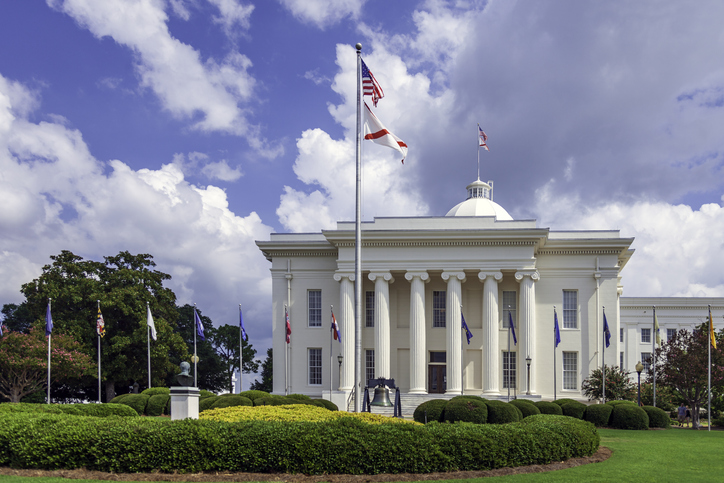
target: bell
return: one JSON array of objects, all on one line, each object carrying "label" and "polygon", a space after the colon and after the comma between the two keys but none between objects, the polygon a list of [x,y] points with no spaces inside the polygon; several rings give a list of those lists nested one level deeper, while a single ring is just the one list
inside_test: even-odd
[{"label": "bell", "polygon": [[387,407],[392,406],[389,396],[389,388],[382,386],[377,386],[375,390],[373,401],[369,404],[372,406],[380,406]]}]

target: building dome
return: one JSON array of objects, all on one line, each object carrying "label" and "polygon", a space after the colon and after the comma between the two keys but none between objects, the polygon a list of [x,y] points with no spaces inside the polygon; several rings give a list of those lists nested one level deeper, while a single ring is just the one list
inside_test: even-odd
[{"label": "building dome", "polygon": [[504,208],[492,200],[493,185],[492,181],[485,183],[478,179],[467,186],[468,197],[465,201],[458,204],[449,211],[445,216],[481,216],[494,217],[498,220],[514,220]]}]

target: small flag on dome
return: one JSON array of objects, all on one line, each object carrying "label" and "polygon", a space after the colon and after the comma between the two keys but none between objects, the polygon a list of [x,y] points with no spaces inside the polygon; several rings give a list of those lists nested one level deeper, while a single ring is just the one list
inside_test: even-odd
[{"label": "small flag on dome", "polygon": [[487,136],[478,123],[479,137],[479,147],[483,147],[486,151],[490,151],[486,143],[487,141]]}]

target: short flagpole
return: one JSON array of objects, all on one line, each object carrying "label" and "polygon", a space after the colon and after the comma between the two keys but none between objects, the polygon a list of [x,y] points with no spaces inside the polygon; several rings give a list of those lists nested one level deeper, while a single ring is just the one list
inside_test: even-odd
[{"label": "short flagpole", "polygon": [[285,344],[285,350],[284,359],[285,367],[285,395],[288,395],[288,349],[289,343],[286,342],[287,332],[286,326],[288,314],[288,308],[286,304],[284,306],[284,322]]},{"label": "short flagpole", "polygon": [[[555,327],[555,321],[554,323],[554,351],[553,358],[554,380],[554,402],[557,398],[557,380],[556,382],[557,377],[556,360],[556,351],[557,341]],[[554,322],[556,318],[556,307],[554,304]]]},{"label": "short flagpole", "polygon": [[[333,347],[333,338],[335,328],[332,321],[330,321],[330,354],[329,352],[330,362],[329,370],[330,378],[330,401],[332,400],[333,378],[333,359],[332,355]],[[331,315],[333,315],[333,305],[330,305]]]},{"label": "short flagpole", "polygon": [[[101,403],[101,341],[100,328],[97,322],[97,331],[98,353],[98,403]],[[101,301],[97,300],[98,308],[99,313],[100,311],[100,302]]]},{"label": "short flagpole", "polygon": [[[48,354],[47,361],[48,359],[47,380],[47,404],[50,404],[50,398],[51,376],[51,341],[52,333],[48,333]],[[48,298],[48,312],[51,312],[51,306],[52,298]],[[46,328],[47,326],[47,319],[46,321]]]},{"label": "short flagpole", "polygon": [[654,335],[652,339],[653,353],[652,351],[653,369],[653,406],[656,407],[656,380],[657,376],[656,369],[656,360],[657,362],[656,353],[656,346],[658,337],[656,313],[656,308],[657,307],[653,306],[653,329]]},{"label": "short flagpole", "polygon": [[[465,368],[464,361],[464,353],[465,349],[464,344],[461,336],[461,391],[461,395],[464,395],[464,389],[465,381],[464,372]],[[462,314],[462,310],[463,308],[462,304],[460,304],[460,308],[461,318],[465,318]],[[461,329],[462,331],[462,326]],[[467,334],[466,337],[467,339]]]},{"label": "short flagpole", "polygon": [[242,311],[241,304],[239,304],[240,322],[239,330],[240,336],[240,364],[239,387],[239,393],[241,393],[243,389],[243,381],[242,377],[243,371],[243,336],[241,324]]},{"label": "short flagpole", "polygon": [[[606,385],[605,372],[605,342],[606,338],[604,333],[604,337],[602,337],[602,403],[606,403],[605,390]],[[604,317],[605,321],[605,306],[602,306]]]},{"label": "short flagpole", "polygon": [[508,337],[507,364],[507,374],[505,380],[506,378],[507,392],[507,402],[510,402],[510,383],[511,385],[510,378],[510,333],[511,327],[510,329],[510,324],[508,324]]},{"label": "short flagpole", "polygon": [[[711,353],[713,330],[713,319],[711,313],[711,305],[708,305],[709,312],[709,316],[708,353],[708,406],[707,410],[708,420],[708,431],[711,431]],[[699,427],[697,421],[697,429]]]}]

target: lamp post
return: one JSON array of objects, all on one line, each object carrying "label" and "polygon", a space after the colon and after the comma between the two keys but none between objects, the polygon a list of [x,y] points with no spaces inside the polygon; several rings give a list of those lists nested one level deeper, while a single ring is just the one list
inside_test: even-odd
[{"label": "lamp post", "polygon": [[530,396],[530,368],[532,360],[530,356],[531,355],[528,355],[525,360],[526,360],[527,368],[527,390],[526,394]]},{"label": "lamp post", "polygon": [[337,358],[339,366],[338,378],[341,379],[341,366],[343,361],[343,357],[340,353]]},{"label": "lamp post", "polygon": [[640,408],[641,404],[641,393],[640,388],[641,390],[640,380],[641,372],[642,372],[644,368],[643,364],[640,361],[636,364],[635,368],[638,374],[638,405]]}]

